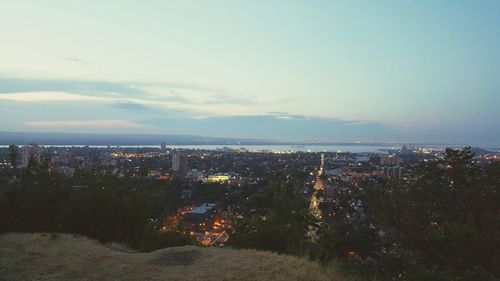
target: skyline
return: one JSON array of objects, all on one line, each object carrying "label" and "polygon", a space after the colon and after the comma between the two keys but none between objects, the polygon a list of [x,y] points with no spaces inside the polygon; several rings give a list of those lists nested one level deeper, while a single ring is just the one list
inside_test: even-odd
[{"label": "skyline", "polygon": [[223,2],[152,1],[148,5],[118,1],[73,1],[14,1],[0,4],[4,13],[0,21],[0,62],[0,131],[99,133],[127,133],[193,135],[216,137],[303,140],[427,142],[432,143],[459,143],[475,145],[500,145],[500,115],[497,108],[500,103],[500,3],[493,1],[470,2],[388,1],[383,5],[367,2],[357,5],[347,3],[283,1]]}]

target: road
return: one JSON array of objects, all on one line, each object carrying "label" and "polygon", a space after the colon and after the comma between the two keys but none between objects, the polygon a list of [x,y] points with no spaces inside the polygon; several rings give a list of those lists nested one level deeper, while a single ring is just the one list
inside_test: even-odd
[{"label": "road", "polygon": [[[310,200],[310,204],[309,208],[312,215],[314,216],[320,221],[319,224],[321,224],[322,215],[319,206],[322,200],[317,198],[317,192],[324,189],[324,184],[321,178],[324,168],[324,156],[322,153],[320,167],[316,174],[316,181],[313,187],[313,192]],[[310,226],[309,228],[308,235],[313,243],[318,240],[317,230],[318,230],[316,226]]]},{"label": "road", "polygon": [[311,212],[316,218],[321,219],[321,210],[319,209],[319,205],[320,201],[317,197],[317,193],[318,191],[323,189],[324,188],[324,184],[320,177],[318,176],[315,183],[313,187],[313,191],[310,202],[310,207],[309,207]]}]

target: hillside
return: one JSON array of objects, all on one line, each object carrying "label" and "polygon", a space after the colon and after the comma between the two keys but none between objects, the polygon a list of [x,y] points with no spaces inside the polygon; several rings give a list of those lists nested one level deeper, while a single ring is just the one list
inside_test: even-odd
[{"label": "hillside", "polygon": [[317,264],[295,257],[251,250],[241,250],[210,248],[205,248],[190,246],[167,248],[148,253],[136,253],[116,244],[103,245],[95,241],[84,237],[67,234],[5,234],[0,236],[0,280],[263,280],[274,280],[351,280],[330,269],[328,273]]}]

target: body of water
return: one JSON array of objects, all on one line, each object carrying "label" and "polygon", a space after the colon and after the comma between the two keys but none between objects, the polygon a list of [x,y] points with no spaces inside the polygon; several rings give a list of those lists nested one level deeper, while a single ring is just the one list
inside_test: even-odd
[{"label": "body of water", "polygon": [[[202,150],[221,150],[225,148],[230,149],[245,149],[251,152],[273,151],[274,152],[340,152],[363,153],[386,153],[390,150],[397,150],[402,148],[402,145],[351,145],[345,144],[347,145],[165,145],[169,149],[179,149]],[[462,148],[462,146],[452,145],[425,145],[407,145],[410,147],[426,148],[440,151],[448,147],[457,148],[455,149]],[[49,145],[39,145],[45,147],[81,147],[102,148],[107,148],[107,145],[73,145],[69,144],[61,145],[47,144]],[[111,145],[110,148],[160,148],[160,145]],[[7,148],[9,145],[0,145],[0,148]],[[499,150],[491,149],[493,151],[497,151]]]},{"label": "body of water", "polygon": [[369,153],[383,153],[390,149],[398,149],[402,147],[382,146],[373,146],[351,145],[302,145],[298,146],[292,145],[225,145],[178,145],[174,146],[167,146],[172,148],[187,149],[193,149],[216,150],[225,148],[234,149],[238,149],[243,148],[252,152],[266,151],[287,152],[334,152]]},{"label": "body of water", "polygon": [[[402,146],[390,146],[368,145],[168,145],[166,147],[170,149],[210,150],[235,149],[245,149],[251,152],[271,151],[278,152],[340,152],[363,153],[384,153],[388,150],[396,149],[400,149]],[[160,148],[160,145],[120,145],[118,146],[109,146],[111,148]],[[88,145],[49,145],[40,145],[44,147],[85,147]],[[108,146],[104,145],[89,145],[87,146],[94,148],[107,148]],[[0,148],[5,148],[9,145],[0,145]]]}]

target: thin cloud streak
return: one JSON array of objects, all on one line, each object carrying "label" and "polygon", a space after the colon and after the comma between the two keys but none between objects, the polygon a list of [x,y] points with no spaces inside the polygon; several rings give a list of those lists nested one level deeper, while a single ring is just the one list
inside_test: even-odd
[{"label": "thin cloud streak", "polygon": [[[97,102],[118,103],[125,101],[139,104],[144,106],[171,109],[178,109],[190,111],[197,115],[233,115],[238,112],[245,114],[264,113],[256,109],[263,105],[251,100],[240,98],[232,97],[226,92],[215,89],[184,83],[142,82],[118,82],[85,80],[39,79],[9,78],[0,78],[0,99],[6,99],[20,101],[46,101],[93,100]],[[129,111],[129,108],[122,108]]]},{"label": "thin cloud streak", "polygon": [[91,62],[87,60],[82,59],[75,57],[66,57],[65,59],[69,61],[75,62],[78,63],[87,64],[91,64]]},{"label": "thin cloud streak", "polygon": [[75,79],[37,79],[13,77],[0,77],[0,93],[42,91],[61,91],[76,92],[84,94],[101,93],[116,93],[131,96],[146,95],[151,94],[145,89],[150,88],[168,89],[185,90],[190,90],[202,92],[206,94],[216,94],[223,97],[229,92],[221,90],[189,83],[179,83],[129,81],[107,81]]},{"label": "thin cloud streak", "polygon": [[120,101],[122,102],[117,102],[111,105],[111,107],[119,109],[135,111],[138,111],[151,110],[151,108],[140,103],[133,102],[127,101]]},{"label": "thin cloud streak", "polygon": [[69,92],[57,91],[40,91],[36,92],[34,91],[32,92],[20,92],[6,93],[0,94],[0,100],[6,100],[22,102],[53,102],[76,101],[82,101],[105,102],[110,102],[115,99],[104,97],[90,96],[73,93]]},{"label": "thin cloud streak", "polygon": [[[167,111],[171,110],[182,111],[192,116],[226,116],[242,114],[251,115],[261,113],[257,107],[251,107],[244,105],[234,105],[229,107],[225,104],[208,104],[190,103],[179,101],[160,100],[156,99],[132,98],[125,99],[121,96],[102,96],[84,95],[76,93],[67,92],[45,91],[36,92],[20,92],[0,94],[0,100],[14,101],[28,103],[37,103],[73,102],[77,101],[108,105],[114,108],[130,111],[132,103],[137,110],[139,108],[151,111]],[[125,107],[122,103],[126,103]]]}]

